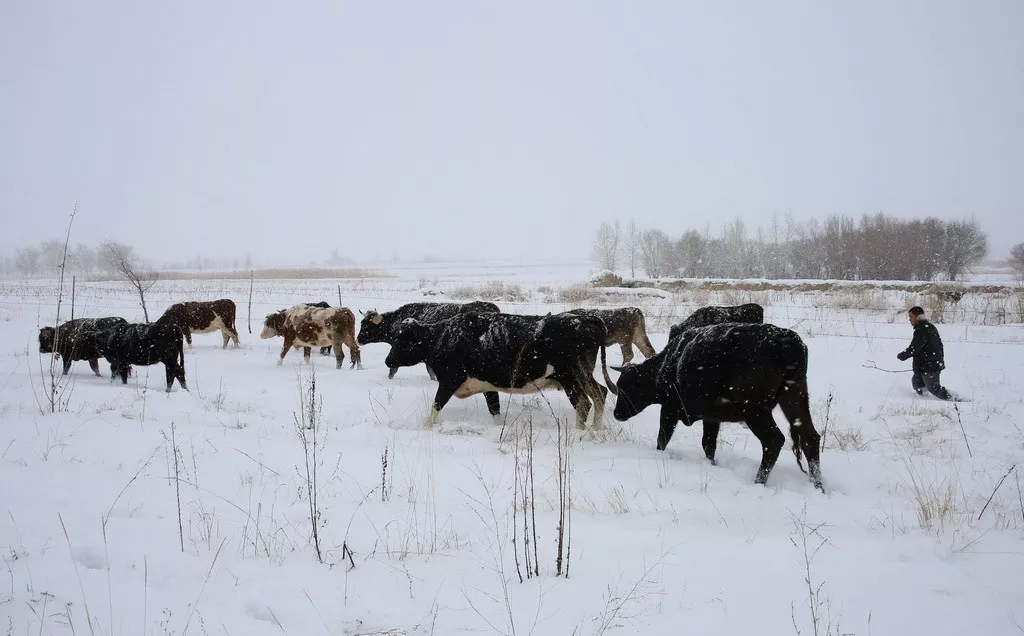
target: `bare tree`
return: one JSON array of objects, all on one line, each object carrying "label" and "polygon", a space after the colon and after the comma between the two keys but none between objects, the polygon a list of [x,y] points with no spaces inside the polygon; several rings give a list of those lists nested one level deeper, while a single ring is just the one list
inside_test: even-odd
[{"label": "bare tree", "polygon": [[17,250],[15,258],[15,267],[20,274],[24,276],[31,276],[39,273],[40,265],[40,255],[39,250],[32,248],[25,248]]},{"label": "bare tree", "polygon": [[656,278],[673,273],[672,268],[672,256],[673,246],[671,241],[663,231],[658,229],[644,230],[640,235],[639,248],[641,265],[649,278]]},{"label": "bare tree", "polygon": [[619,221],[617,220],[612,224],[603,221],[597,231],[593,245],[593,257],[603,269],[614,271],[617,267],[620,249],[621,231]]},{"label": "bare tree", "polygon": [[1024,281],[1024,243],[1019,243],[1011,248],[1010,253],[1009,264],[1018,280]]},{"label": "bare tree", "polygon": [[950,280],[955,280],[967,271],[969,267],[977,263],[988,253],[988,238],[974,219],[949,222],[946,226],[946,242],[943,254],[943,263],[945,272]]},{"label": "bare tree", "polygon": [[102,242],[100,249],[100,257],[104,268],[107,272],[118,276],[131,285],[134,290],[138,293],[146,322],[149,323],[148,312],[145,300],[145,294],[158,280],[158,273],[150,271],[144,266],[132,247],[112,240]]},{"label": "bare tree", "polygon": [[634,218],[627,223],[625,230],[624,243],[624,254],[626,262],[630,270],[630,277],[635,279],[636,273],[636,269],[640,255],[641,241],[641,232]]},{"label": "bare tree", "polygon": [[41,261],[41,268],[44,274],[56,273],[60,273],[65,262],[66,258],[69,254],[65,247],[65,243],[61,240],[51,239],[41,243],[39,249]]},{"label": "bare tree", "polygon": [[694,230],[687,230],[676,242],[674,247],[675,260],[682,275],[691,278],[705,278],[709,276],[709,265],[706,259],[709,241],[708,237]]}]

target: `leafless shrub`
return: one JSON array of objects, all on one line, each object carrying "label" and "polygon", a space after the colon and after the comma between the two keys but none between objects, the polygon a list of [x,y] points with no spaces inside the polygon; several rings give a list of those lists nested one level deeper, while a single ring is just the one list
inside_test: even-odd
[{"label": "leafless shrub", "polygon": [[[831,597],[824,592],[825,580],[819,581],[812,574],[812,563],[817,554],[829,541],[822,533],[825,523],[813,525],[806,522],[806,505],[799,516],[791,515],[795,531],[790,538],[791,543],[801,554],[803,576],[808,595],[807,600],[808,618],[810,622],[810,633],[814,636],[841,636],[838,618],[833,622],[831,614]],[[791,616],[794,629],[797,636],[803,635],[796,616],[796,601],[791,603]]]},{"label": "leafless shrub", "polygon": [[311,537],[316,558],[320,563],[324,563],[319,530],[322,520],[319,497],[319,485],[318,474],[323,462],[320,451],[326,444],[327,427],[322,425],[322,399],[317,392],[315,365],[311,366],[308,384],[304,383],[299,369],[298,385],[300,396],[300,411],[292,414],[297,434],[302,446],[304,458],[304,476],[311,526]]},{"label": "leafless shrub", "polygon": [[153,287],[159,278],[159,274],[146,268],[132,247],[109,239],[101,244],[101,260],[106,270],[129,284],[138,295],[144,314],[145,321],[149,324],[148,311],[144,294]]},{"label": "leafless shrub", "polygon": [[571,481],[572,475],[571,452],[571,444],[573,437],[570,425],[561,418],[556,417],[557,435],[557,460],[558,514],[556,561],[556,576],[569,576],[569,571],[571,548],[571,520],[572,498]]},{"label": "leafless shrub", "polygon": [[65,274],[68,261],[71,228],[78,209],[78,204],[76,203],[69,217],[65,239],[60,255],[60,261],[56,265],[59,271],[52,351],[49,358],[48,371],[47,375],[43,377],[44,389],[42,412],[54,413],[66,410],[70,401],[69,386],[64,380],[65,376],[58,372],[58,361],[57,352],[60,351],[59,342],[63,334],[57,328],[60,324],[62,317],[63,297]]},{"label": "leafless shrub", "polygon": [[[527,416],[525,423],[512,422],[513,441],[514,477],[512,511],[512,540],[516,569],[520,582],[539,576],[539,560],[537,554],[537,539],[535,506],[534,455],[535,439],[532,416]],[[522,518],[522,561],[520,561],[520,539],[518,535],[520,514]],[[526,573],[525,580],[523,574],[524,568]]]},{"label": "leafless shrub", "polygon": [[601,598],[605,601],[605,606],[601,612],[594,620],[596,626],[595,635],[602,636],[610,630],[620,625],[620,621],[631,623],[656,608],[654,599],[659,593],[655,587],[655,582],[651,575],[669,552],[666,552],[659,557],[641,576],[629,589],[621,590],[619,585],[608,585]]}]

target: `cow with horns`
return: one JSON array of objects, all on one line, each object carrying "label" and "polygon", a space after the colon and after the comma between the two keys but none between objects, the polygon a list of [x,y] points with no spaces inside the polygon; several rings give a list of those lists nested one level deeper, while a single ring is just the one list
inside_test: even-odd
[{"label": "cow with horns", "polygon": [[[466,303],[415,302],[403,305],[392,311],[380,313],[375,310],[360,312],[362,317],[357,341],[361,345],[376,343],[387,343],[393,345],[396,335],[395,326],[410,319],[422,323],[434,323],[465,312],[486,313],[500,313],[498,306],[493,303],[485,301],[474,301]],[[393,378],[398,370],[398,366],[389,368],[389,379]],[[427,372],[431,379],[437,379],[428,363]]]},{"label": "cow with horns", "polygon": [[660,426],[656,449],[665,450],[679,420],[688,426],[699,420],[703,422],[702,446],[707,458],[714,464],[720,422],[744,422],[761,443],[763,456],[754,483],[765,484],[785,443],[785,438],[771,413],[777,404],[789,422],[794,455],[801,470],[805,472],[801,459],[801,451],[806,455],[810,479],[815,487],[822,489],[819,449],[820,437],[814,427],[810,412],[807,378],[808,358],[806,346],[796,332],[770,324],[723,323],[684,331],[658,354],[642,363],[612,368],[620,372],[614,418],[625,422],[653,404],[661,405]]},{"label": "cow with horns", "polygon": [[568,314],[528,316],[512,314],[466,312],[435,323],[403,322],[396,326],[391,349],[384,363],[390,368],[426,363],[436,376],[438,387],[425,423],[427,429],[434,425],[440,411],[453,396],[462,399],[483,392],[490,415],[496,417],[500,414],[499,393],[528,394],[547,389],[564,390],[576,412],[578,428],[584,428],[592,403],[594,408],[594,427],[600,427],[607,391],[593,377],[597,356],[600,351],[603,374],[610,390],[615,390],[607,371],[605,352],[606,329],[603,322],[596,317]]}]

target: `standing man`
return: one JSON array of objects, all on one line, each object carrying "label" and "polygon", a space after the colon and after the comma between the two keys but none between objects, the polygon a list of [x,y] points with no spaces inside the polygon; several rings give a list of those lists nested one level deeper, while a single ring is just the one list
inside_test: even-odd
[{"label": "standing man", "polygon": [[940,384],[939,378],[941,371],[945,368],[943,344],[938,331],[932,323],[923,317],[924,311],[920,306],[914,306],[908,310],[909,323],[914,327],[912,341],[907,349],[897,354],[899,360],[904,361],[909,358],[913,358],[913,367],[912,386],[919,395],[923,394],[923,389],[927,388],[930,393],[939,399],[948,400],[953,396]]}]

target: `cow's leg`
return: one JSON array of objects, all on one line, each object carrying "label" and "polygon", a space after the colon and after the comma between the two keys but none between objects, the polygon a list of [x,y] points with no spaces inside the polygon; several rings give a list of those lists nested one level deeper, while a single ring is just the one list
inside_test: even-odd
[{"label": "cow's leg", "polygon": [[702,446],[707,457],[712,465],[716,465],[715,456],[720,428],[720,422],[716,420],[708,418],[704,418],[703,425]]},{"label": "cow's leg", "polygon": [[98,358],[89,358],[89,365],[92,370],[97,377],[102,377],[99,369]]},{"label": "cow's leg", "polygon": [[280,356],[277,366],[281,366],[286,355],[291,348],[293,344],[293,340],[289,339],[285,336],[284,342]]},{"label": "cow's leg", "polygon": [[603,418],[607,394],[607,389],[599,383],[590,375],[586,375],[583,379],[585,393],[593,403],[594,410],[593,427],[598,428],[603,427]]},{"label": "cow's leg", "polygon": [[577,419],[576,424],[578,429],[586,430],[586,421],[591,408],[591,402],[584,388],[578,384],[567,380],[559,380],[554,376],[550,376],[561,384],[570,402],[576,411]]},{"label": "cow's leg", "polygon": [[320,352],[321,356],[330,356],[332,353],[332,346],[327,346],[325,347],[321,347]]},{"label": "cow's leg", "polygon": [[69,371],[72,364],[71,356],[65,356],[62,361],[63,371],[63,375],[67,375]]},{"label": "cow's leg", "polygon": [[[177,364],[176,360],[173,366],[174,370],[174,377],[176,377],[182,389],[188,390],[186,381],[185,370],[184,366]],[[168,387],[171,383],[170,379],[168,381]]]},{"label": "cow's leg", "polygon": [[436,423],[440,411],[453,396],[461,383],[457,384],[449,382],[441,382],[438,387],[433,403],[425,421],[424,428],[431,429]]},{"label": "cow's leg", "polygon": [[488,391],[483,394],[486,402],[489,413],[493,416],[496,417],[500,415],[500,397],[498,392]]},{"label": "cow's leg", "polygon": [[799,467],[803,470],[800,459],[801,449],[807,460],[809,477],[816,488],[823,490],[820,462],[820,434],[816,431],[811,418],[806,380],[798,381],[779,392],[779,406],[790,425],[790,434],[793,445],[793,451]]},{"label": "cow's leg", "polygon": [[620,343],[620,347],[622,356],[622,365],[629,364],[634,356],[633,348],[631,342],[627,342],[625,343]]},{"label": "cow's leg", "polygon": [[672,437],[678,421],[680,419],[674,409],[667,406],[663,405],[660,412],[660,422],[659,431],[656,448],[658,450],[664,451]]},{"label": "cow's leg", "polygon": [[130,364],[123,364],[119,366],[119,370],[122,381],[123,384],[127,384],[130,368]]},{"label": "cow's leg", "polygon": [[755,484],[765,484],[769,475],[777,461],[778,457],[785,442],[785,437],[776,424],[770,410],[748,413],[746,422],[750,431],[758,438],[762,446],[762,460],[755,479]]},{"label": "cow's leg", "polygon": [[231,339],[231,334],[226,328],[222,328],[221,330],[223,342],[222,349],[226,349]]},{"label": "cow's leg", "polygon": [[336,369],[341,369],[344,361],[345,355],[340,342],[338,342],[333,345],[333,350],[335,355],[336,363]]},{"label": "cow's leg", "polygon": [[399,369],[399,367],[391,367],[392,368],[389,368],[388,380],[393,379],[393,378],[397,373]]},{"label": "cow's leg", "polygon": [[647,337],[645,329],[642,326],[637,328],[636,333],[634,337],[634,341],[645,357],[649,358],[653,357],[656,353],[653,346]]},{"label": "cow's leg", "polygon": [[428,375],[430,379],[435,381],[438,379],[437,378],[433,370],[430,366],[425,363],[424,363]]},{"label": "cow's leg", "polygon": [[186,326],[181,328],[189,348],[191,349],[193,346],[190,329]]},{"label": "cow's leg", "polygon": [[176,374],[176,368],[175,370],[176,363],[170,363],[164,362],[165,369],[166,385],[166,392],[170,393]]},{"label": "cow's leg", "polygon": [[311,347],[303,347],[303,356],[304,360],[307,364],[311,362]]},{"label": "cow's leg", "polygon": [[[344,338],[344,343],[349,349],[352,359],[351,366],[360,370],[364,369],[361,363],[361,352],[353,333],[347,333]],[[340,345],[336,347],[339,352],[342,350]]]}]

